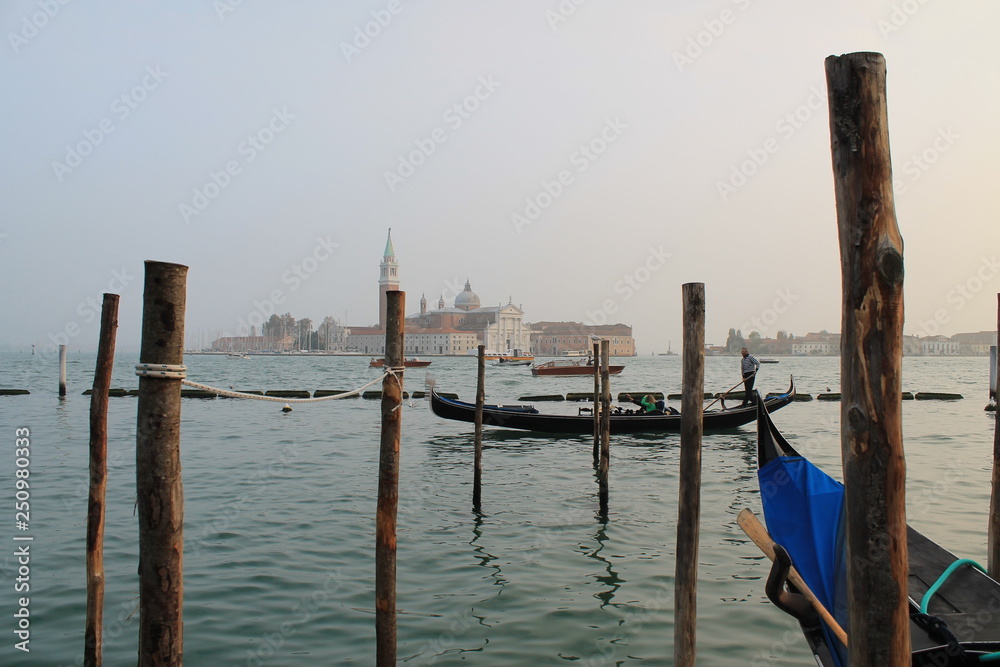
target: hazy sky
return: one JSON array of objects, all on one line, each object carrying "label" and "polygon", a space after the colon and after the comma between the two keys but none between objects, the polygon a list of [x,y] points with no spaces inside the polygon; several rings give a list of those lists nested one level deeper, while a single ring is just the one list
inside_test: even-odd
[{"label": "hazy sky", "polygon": [[102,292],[121,292],[119,345],[138,345],[144,259],[188,264],[187,340],[210,339],[271,308],[320,321],[326,314],[355,325],[376,323],[378,266],[390,226],[410,314],[422,296],[450,301],[468,278],[484,304],[520,303],[528,320],[620,321],[632,325],[641,355],[681,346],[681,284],[706,283],[708,343],[723,343],[729,327],[758,328],[764,335],[840,329],[840,272],[823,59],[855,51],[880,51],[887,59],[889,124],[899,225],[904,241],[906,334],[992,330],[1000,281],[1000,236],[993,183],[1000,139],[1000,52],[995,48],[1000,6],[995,0],[795,1],[470,0],[73,2],[8,0],[0,5],[3,111],[0,237],[0,344],[94,346]]}]

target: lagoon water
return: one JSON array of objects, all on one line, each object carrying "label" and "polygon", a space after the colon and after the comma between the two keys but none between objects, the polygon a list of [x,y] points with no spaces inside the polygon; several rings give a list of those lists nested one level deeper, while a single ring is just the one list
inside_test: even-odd
[{"label": "lagoon water", "polygon": [[[423,399],[404,404],[398,537],[398,655],[404,665],[668,665],[672,663],[674,549],[676,534],[678,435],[612,437],[610,515],[600,519],[589,437],[546,437],[487,427],[484,432],[483,516],[472,513],[472,425],[436,419]],[[284,415],[276,402],[184,399],[182,406],[182,453],[185,502],[185,662],[190,665],[374,665],[374,526],[379,432],[379,401],[356,399],[299,405]],[[92,382],[94,355],[70,355],[68,398],[58,400],[55,360],[18,352],[0,354],[0,387],[29,388],[31,395],[0,397],[0,495],[7,497],[0,555],[0,665],[81,665],[85,606],[85,533],[89,397],[80,395]],[[722,667],[812,664],[796,625],[768,602],[763,591],[768,562],[735,525],[741,507],[760,511],[755,471],[755,433],[751,427],[704,437],[697,638],[700,664]],[[985,562],[994,420],[987,412],[988,358],[916,358],[904,358],[904,390],[961,392],[963,400],[904,402],[908,521],[958,555]],[[134,480],[136,398],[111,398],[106,543],[105,665],[134,664],[137,651],[137,528]],[[353,389],[377,377],[366,357],[253,357],[247,361],[192,354],[186,358],[190,380],[239,389]],[[14,473],[14,431],[25,426],[31,433],[30,654],[14,649],[15,562]],[[796,402],[775,414],[775,423],[800,451],[839,478],[839,402]],[[814,394],[839,387],[839,358],[779,358],[781,363],[762,366],[758,389],[782,391],[793,374],[800,392]],[[520,395],[590,390],[591,378],[533,378],[527,369],[487,367],[487,401],[513,403]],[[680,356],[625,358],[625,372],[612,378],[613,392],[680,391]],[[440,388],[472,401],[476,381],[475,358],[442,358],[406,373],[406,390],[422,390],[428,372]],[[706,359],[706,390],[723,391],[739,379],[736,357]],[[135,388],[137,355],[121,354],[116,361],[114,387]],[[577,404],[545,403],[542,409],[575,412]]]}]

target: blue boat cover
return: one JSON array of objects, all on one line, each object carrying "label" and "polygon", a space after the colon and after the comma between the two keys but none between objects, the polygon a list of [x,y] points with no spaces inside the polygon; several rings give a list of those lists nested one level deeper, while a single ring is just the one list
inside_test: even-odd
[{"label": "blue boat cover", "polygon": [[[781,456],[770,461],[757,472],[767,530],[775,542],[783,546],[792,558],[793,565],[816,596],[844,628],[848,627],[846,609],[846,561],[844,507],[844,486],[800,456]],[[841,664],[846,663],[840,642],[827,630],[827,642],[834,654],[841,653]]]}]

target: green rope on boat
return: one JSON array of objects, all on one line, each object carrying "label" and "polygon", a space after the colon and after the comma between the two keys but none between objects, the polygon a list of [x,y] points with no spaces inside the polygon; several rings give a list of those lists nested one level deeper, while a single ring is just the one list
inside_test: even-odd
[{"label": "green rope on boat", "polygon": [[[969,564],[985,574],[987,573],[986,569],[976,562],[970,559],[958,559],[951,564],[940,576],[936,582],[930,587],[921,600],[920,609],[921,613],[928,614],[927,610],[929,605],[930,600],[933,596],[951,575],[959,567],[964,564]],[[991,662],[1000,661],[1000,652],[978,656],[980,662]]]},{"label": "green rope on boat", "polygon": [[928,613],[927,610],[930,600],[937,591],[957,568],[964,564],[968,564],[973,566],[981,571],[985,574],[986,570],[978,563],[970,559],[958,559],[951,564],[939,577],[937,581],[930,587],[921,600],[920,609],[921,613]]}]

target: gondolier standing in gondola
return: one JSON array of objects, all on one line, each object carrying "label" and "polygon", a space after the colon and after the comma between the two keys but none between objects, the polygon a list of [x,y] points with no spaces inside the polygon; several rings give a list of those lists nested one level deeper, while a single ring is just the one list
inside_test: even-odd
[{"label": "gondolier standing in gondola", "polygon": [[752,402],[752,391],[754,386],[755,376],[760,367],[760,363],[756,358],[749,354],[748,350],[745,346],[741,351],[742,356],[741,365],[741,371],[744,382],[744,396],[741,408]]}]

